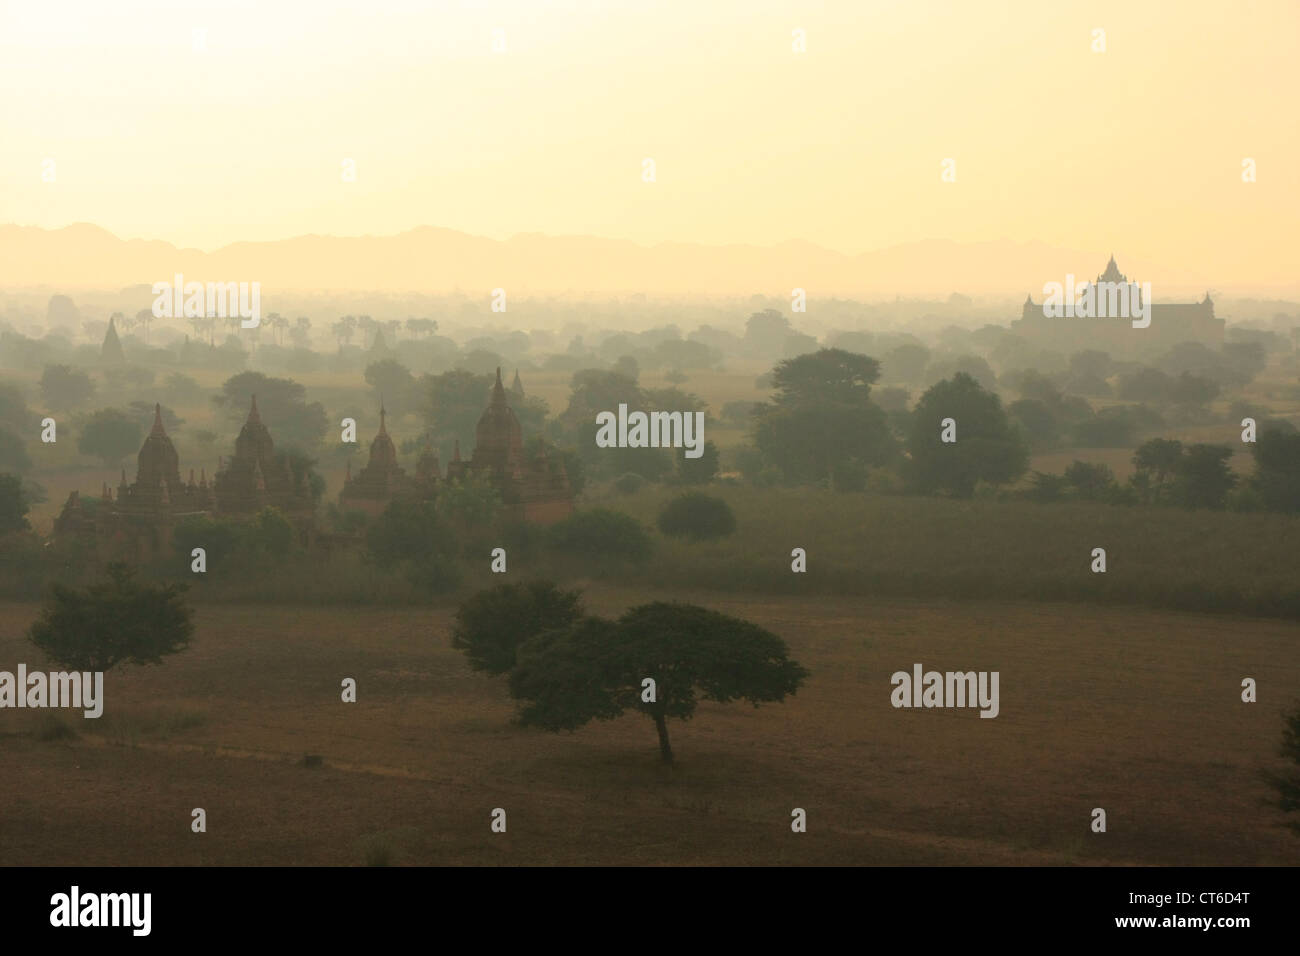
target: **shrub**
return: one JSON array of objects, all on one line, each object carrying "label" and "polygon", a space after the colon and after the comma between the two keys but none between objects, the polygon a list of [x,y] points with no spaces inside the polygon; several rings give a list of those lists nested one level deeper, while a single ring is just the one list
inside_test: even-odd
[{"label": "shrub", "polygon": [[555,550],[591,558],[623,560],[639,563],[649,559],[653,546],[651,539],[645,528],[629,515],[604,509],[593,509],[579,512],[550,528],[548,535],[551,545]]},{"label": "shrub", "polygon": [[633,472],[629,472],[621,475],[614,482],[614,489],[621,494],[633,494],[642,488],[646,483],[645,477]]},{"label": "shrub", "polygon": [[465,651],[470,667],[495,675],[504,673],[515,666],[517,648],[525,641],[545,632],[567,629],[583,615],[579,591],[564,591],[548,581],[534,581],[524,584],[505,584],[479,592],[459,607],[453,624],[452,647]]},{"label": "shrub", "polygon": [[736,525],[734,514],[724,500],[700,493],[690,493],[674,499],[660,513],[658,527],[664,535],[679,537],[687,537],[700,540],[726,536],[734,532]]}]

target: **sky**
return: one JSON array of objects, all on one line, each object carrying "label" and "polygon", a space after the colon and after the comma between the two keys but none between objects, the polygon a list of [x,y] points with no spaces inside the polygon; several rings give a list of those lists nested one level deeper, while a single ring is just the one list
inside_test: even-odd
[{"label": "sky", "polygon": [[[0,222],[55,228],[89,221],[125,238],[150,238],[202,249],[309,234],[388,235],[427,224],[500,239],[524,233],[721,244],[809,241],[849,255],[922,239],[1041,241],[1079,248],[1109,249],[1212,273],[1218,278],[1295,279],[1294,234],[1300,218],[1300,126],[1297,115],[1300,2],[1113,2],[768,2],[764,0],[439,2],[227,0],[223,2],[0,0]],[[1257,182],[1241,181],[1246,158],[1255,161]],[[794,30],[804,30],[807,52],[793,52]],[[943,182],[943,160],[954,160],[955,182]],[[655,182],[642,180],[646,158],[655,160]]]}]

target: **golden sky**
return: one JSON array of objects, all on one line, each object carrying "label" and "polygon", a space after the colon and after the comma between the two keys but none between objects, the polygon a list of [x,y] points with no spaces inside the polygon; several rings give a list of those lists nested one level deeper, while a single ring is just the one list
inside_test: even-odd
[{"label": "golden sky", "polygon": [[[1300,223],[1299,3],[1183,0],[779,3],[762,0],[441,2],[224,0],[220,2],[0,0],[0,221],[52,228],[89,221],[126,238],[152,238],[201,248],[306,234],[392,234],[424,223],[497,238],[528,232],[593,235],[644,242],[773,243],[802,238],[849,254],[926,238],[1039,240],[1212,270],[1217,277],[1295,278],[1296,223]],[[1258,183],[1240,181],[1245,157],[1257,161]],[[956,160],[956,183],[940,181],[944,158]],[[806,30],[807,53],[791,52],[794,29]],[[657,183],[641,181],[645,157],[656,161]],[[1105,29],[1106,53],[1093,53],[1093,28]],[[356,160],[356,182],[342,181],[342,160]],[[493,29],[504,30],[506,52],[493,53]],[[55,182],[40,179],[45,159],[55,160]]]}]

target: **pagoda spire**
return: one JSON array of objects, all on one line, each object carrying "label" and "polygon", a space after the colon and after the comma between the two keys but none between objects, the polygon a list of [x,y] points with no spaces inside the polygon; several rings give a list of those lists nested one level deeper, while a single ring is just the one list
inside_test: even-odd
[{"label": "pagoda spire", "polygon": [[161,414],[161,408],[159,403],[155,403],[155,416],[151,431],[151,436],[166,437],[166,434]]},{"label": "pagoda spire", "polygon": [[261,424],[260,414],[257,405],[255,393],[251,400],[251,405],[247,421],[249,423]]},{"label": "pagoda spire", "polygon": [[492,392],[491,403],[493,406],[506,404],[506,398],[501,376],[501,369],[497,367],[495,381]]}]

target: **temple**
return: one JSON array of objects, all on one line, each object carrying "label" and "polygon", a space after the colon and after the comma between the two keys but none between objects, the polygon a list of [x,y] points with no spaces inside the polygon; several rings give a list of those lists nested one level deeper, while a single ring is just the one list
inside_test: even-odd
[{"label": "temple", "polygon": [[[1119,354],[1135,354],[1151,348],[1163,350],[1181,342],[1190,341],[1217,348],[1223,345],[1226,322],[1215,315],[1213,302],[1207,292],[1204,299],[1196,303],[1150,303],[1150,326],[1134,329],[1129,318],[1113,317],[1064,319],[1045,316],[1042,303],[1035,304],[1030,294],[1023,305],[1021,318],[1011,323],[1012,330],[1026,338],[1054,348],[1101,348]],[[1112,254],[1105,269],[1094,282],[1122,285],[1133,281],[1121,272]]]},{"label": "temple", "polygon": [[386,411],[381,402],[379,431],[371,445],[367,464],[354,478],[349,461],[343,489],[340,493],[340,506],[375,516],[381,513],[393,499],[401,497],[433,498],[440,476],[439,461],[426,434],[421,456],[417,461],[415,477],[411,477],[398,465],[396,448],[386,429]]},{"label": "temple", "polygon": [[[340,499],[341,508],[379,515],[393,499],[405,497],[427,500],[435,498],[442,481],[458,481],[475,475],[489,482],[498,491],[509,519],[544,524],[558,522],[572,513],[572,493],[562,460],[550,456],[542,444],[532,456],[524,450],[521,426],[509,403],[498,367],[488,406],[477,423],[475,447],[469,461],[462,458],[458,439],[454,444],[453,456],[443,476],[438,458],[427,435],[412,477],[398,465],[396,449],[386,427],[386,414],[381,405],[380,430],[371,444],[369,461],[354,477],[350,464]],[[516,373],[513,393],[522,396],[522,386]]]},{"label": "temple", "polygon": [[105,482],[100,500],[90,503],[72,491],[54,525],[55,536],[80,540],[99,555],[141,561],[172,554],[175,524],[188,516],[205,515],[248,520],[267,507],[276,508],[291,522],[301,544],[309,547],[315,534],[314,505],[304,474],[295,475],[284,457],[276,458],[271,437],[260,417],[254,396],[247,419],[236,442],[235,455],[219,470],[210,486],[202,469],[197,483],[191,468],[187,483],[180,478],[178,454],[165,429],[160,406],[156,404],[153,425],[138,454],[136,480],[128,486],[124,470],[116,496]]},{"label": "temple", "polygon": [[160,406],[156,404],[153,425],[138,454],[136,480],[127,486],[125,469],[115,497],[109,485],[104,483],[100,500],[92,507],[87,506],[76,491],[72,491],[54,527],[56,535],[77,538],[99,553],[137,560],[145,560],[171,551],[175,524],[186,516],[211,512],[216,504],[204,472],[196,484],[192,469],[187,484],[181,481],[177,451],[165,431]]},{"label": "temple", "polygon": [[[536,454],[529,456],[524,451],[520,423],[509,405],[498,368],[489,404],[476,426],[476,446],[469,461],[461,461],[458,442],[454,459],[447,467],[447,480],[454,480],[469,475],[484,477],[499,491],[509,516],[516,520],[545,524],[557,522],[573,514],[572,493],[562,459],[551,459],[544,444],[539,443]],[[516,372],[516,383],[522,391]]]}]

